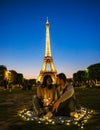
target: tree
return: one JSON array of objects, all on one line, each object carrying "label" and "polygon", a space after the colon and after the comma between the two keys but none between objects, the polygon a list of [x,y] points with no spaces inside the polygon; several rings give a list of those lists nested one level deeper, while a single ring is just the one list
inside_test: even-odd
[{"label": "tree", "polygon": [[23,79],[24,81],[23,77],[23,74],[19,73],[17,73],[16,82],[16,83],[20,85],[23,84]]},{"label": "tree", "polygon": [[85,72],[80,70],[81,71],[77,71],[79,72],[73,74],[73,79],[76,83],[76,81],[81,82],[85,80]]},{"label": "tree", "polygon": [[100,81],[100,63],[98,63],[96,64],[91,65],[88,67],[89,73],[89,79],[92,80],[96,80]]},{"label": "tree", "polygon": [[0,81],[4,80],[5,79],[5,75],[7,70],[6,66],[2,65],[0,65]]},{"label": "tree", "polygon": [[14,85],[15,84],[17,83],[17,72],[14,70],[10,70],[11,74],[11,81]]},{"label": "tree", "polygon": [[6,77],[7,67],[3,65],[0,65],[0,85],[2,86],[6,85],[6,80],[7,82]]}]

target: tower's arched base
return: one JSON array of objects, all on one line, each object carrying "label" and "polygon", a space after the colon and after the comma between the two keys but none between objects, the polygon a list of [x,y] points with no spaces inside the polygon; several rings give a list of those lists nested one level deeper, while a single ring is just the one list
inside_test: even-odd
[{"label": "tower's arched base", "polygon": [[50,75],[52,79],[54,84],[56,83],[56,76],[57,72],[55,71],[56,72],[46,71],[45,72],[41,71],[36,81],[42,83],[43,79],[45,75]]}]

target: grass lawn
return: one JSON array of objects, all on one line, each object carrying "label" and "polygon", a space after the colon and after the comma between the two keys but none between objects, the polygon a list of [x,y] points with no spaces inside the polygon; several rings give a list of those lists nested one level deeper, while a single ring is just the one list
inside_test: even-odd
[{"label": "grass lawn", "polygon": [[[12,92],[7,91],[9,90],[4,91],[0,91],[0,130],[67,130],[80,130],[81,128],[76,125],[64,126],[66,125],[51,125],[39,124],[33,121],[23,121],[18,115],[18,111],[19,111],[25,108],[31,108],[32,106],[32,95],[37,91],[33,90],[35,91],[29,90],[12,90]],[[100,89],[96,88],[75,88],[76,94],[76,96],[80,104],[84,107],[86,107],[94,111],[93,115],[84,126],[84,130],[100,130]]]}]

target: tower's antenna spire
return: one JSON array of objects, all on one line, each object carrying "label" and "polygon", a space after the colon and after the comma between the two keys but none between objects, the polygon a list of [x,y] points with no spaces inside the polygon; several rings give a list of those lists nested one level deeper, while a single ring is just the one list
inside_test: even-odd
[{"label": "tower's antenna spire", "polygon": [[48,16],[47,18],[47,22],[45,23],[48,23]]},{"label": "tower's antenna spire", "polygon": [[46,45],[45,52],[45,56],[51,56],[51,51],[50,44],[50,40],[49,27],[48,17],[47,16],[46,27]]}]

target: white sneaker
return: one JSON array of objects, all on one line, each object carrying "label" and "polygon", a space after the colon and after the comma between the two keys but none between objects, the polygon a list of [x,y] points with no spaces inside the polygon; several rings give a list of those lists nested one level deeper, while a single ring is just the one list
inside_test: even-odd
[{"label": "white sneaker", "polygon": [[43,119],[47,120],[51,118],[53,116],[52,112],[48,112],[47,114],[43,116]]}]

